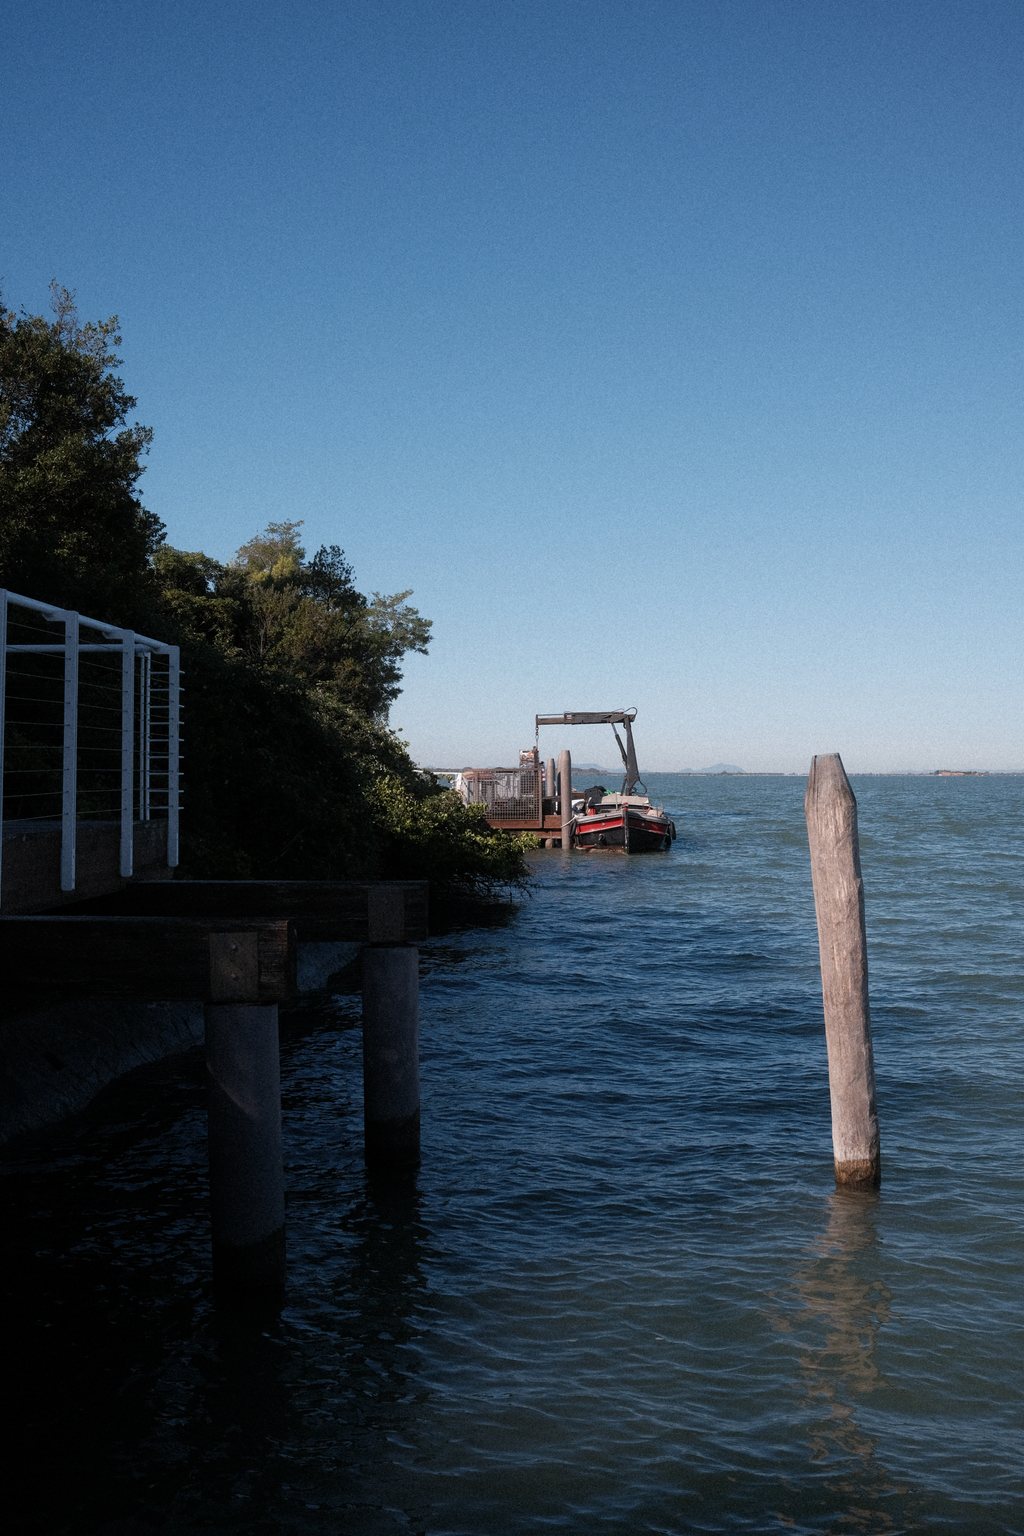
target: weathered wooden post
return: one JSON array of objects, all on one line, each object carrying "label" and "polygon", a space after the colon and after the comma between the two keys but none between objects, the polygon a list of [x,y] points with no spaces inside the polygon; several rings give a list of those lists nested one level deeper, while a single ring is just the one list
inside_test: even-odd
[{"label": "weathered wooden post", "polygon": [[281,1291],[285,1282],[285,1222],[281,1120],[278,1005],[254,1005],[250,1000],[259,994],[258,935],[254,932],[210,933],[210,998],[205,1007],[206,1058],[209,1081],[208,1122],[214,1284],[229,1291]]},{"label": "weathered wooden post", "polygon": [[859,853],[856,800],[838,753],[814,756],[804,797],[818,930],[831,1101],[835,1175],[837,1186],[874,1188],[880,1183],[880,1152],[870,1020],[864,898]]},{"label": "weathered wooden post", "polygon": [[563,851],[572,847],[572,776],[571,755],[568,749],[559,753],[558,768],[561,826],[561,838]]},{"label": "weathered wooden post", "polygon": [[401,1171],[416,1167],[420,1161],[419,1026],[418,947],[404,943],[405,923],[404,893],[399,889],[376,888],[369,892],[368,932],[370,941],[362,956],[362,1006],[364,1097],[364,1150],[367,1167],[381,1171]]}]

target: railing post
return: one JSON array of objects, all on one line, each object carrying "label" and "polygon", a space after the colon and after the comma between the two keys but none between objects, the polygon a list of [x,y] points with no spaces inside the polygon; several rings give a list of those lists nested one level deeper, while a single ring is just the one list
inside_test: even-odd
[{"label": "railing post", "polygon": [[121,878],[129,878],[133,875],[134,768],[134,696],[135,632],[127,631],[122,634],[121,710],[120,863]]},{"label": "railing post", "polygon": [[[8,615],[8,593],[6,589],[0,589],[0,882],[2,882],[2,842],[4,807],[3,787],[4,783],[4,751],[6,708],[7,621]],[[2,897],[2,883],[0,883],[0,897]]]},{"label": "railing post", "polygon": [[177,867],[179,860],[179,819],[180,797],[179,775],[180,759],[180,647],[173,646],[168,649],[168,821],[167,846],[167,863],[169,867]]},{"label": "railing post", "polygon": [[140,820],[146,821],[150,820],[150,802],[151,708],[151,653],[147,650],[142,653],[140,659],[140,687],[141,701],[140,724]]},{"label": "railing post", "polygon": [[870,1188],[880,1183],[880,1150],[870,1018],[864,897],[859,854],[856,800],[838,753],[814,756],[804,797],[818,930],[831,1102],[835,1174],[837,1185]]},{"label": "railing post", "polygon": [[64,657],[63,740],[61,871],[61,890],[68,891],[75,890],[76,880],[78,679],[79,673],[79,614],[67,610],[64,614],[65,639]]}]

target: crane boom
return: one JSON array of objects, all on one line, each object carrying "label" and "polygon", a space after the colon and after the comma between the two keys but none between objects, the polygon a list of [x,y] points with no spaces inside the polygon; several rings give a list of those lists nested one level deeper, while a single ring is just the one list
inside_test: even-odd
[{"label": "crane boom", "polygon": [[568,712],[557,715],[544,716],[536,715],[535,720],[538,728],[542,725],[573,725],[610,724],[630,722],[635,718],[636,709],[605,712]]},{"label": "crane boom", "polygon": [[[537,735],[541,725],[580,725],[611,724],[622,757],[625,770],[623,793],[627,795],[632,794],[639,776],[631,730],[631,725],[638,711],[634,708],[629,710],[598,712],[566,712],[560,715],[535,716]],[[626,743],[624,747],[615,728],[615,724],[624,724]]]}]

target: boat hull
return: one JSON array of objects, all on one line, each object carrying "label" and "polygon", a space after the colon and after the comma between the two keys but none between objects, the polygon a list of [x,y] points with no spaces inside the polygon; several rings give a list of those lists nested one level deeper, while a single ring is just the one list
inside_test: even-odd
[{"label": "boat hull", "polygon": [[579,818],[574,831],[574,846],[581,849],[615,848],[633,853],[667,851],[674,836],[674,826],[668,818],[653,818],[630,814],[628,824],[628,849],[626,838],[626,828],[622,817]]}]

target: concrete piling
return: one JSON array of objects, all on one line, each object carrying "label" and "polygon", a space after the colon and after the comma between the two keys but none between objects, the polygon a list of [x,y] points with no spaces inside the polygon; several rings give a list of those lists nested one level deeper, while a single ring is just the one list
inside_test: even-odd
[{"label": "concrete piling", "polygon": [[[241,881],[144,881],[122,889],[122,880],[98,893],[110,898],[114,910],[46,917],[19,915],[53,902],[60,860],[47,851],[42,887],[30,866],[21,887],[8,881],[6,897],[14,912],[0,918],[0,946],[23,991],[117,998],[139,1006],[156,998],[176,1000],[189,1012],[193,1001],[203,998],[208,1088],[208,1137],[213,1270],[217,1291],[277,1307],[285,1282],[285,1215],[281,1123],[278,1004],[296,995],[297,924],[301,922],[306,943],[320,949],[358,949],[370,942],[365,965],[366,1108],[368,1161],[415,1163],[419,1148],[417,941],[427,937],[427,882]],[[116,840],[112,868],[118,869]]]},{"label": "concrete piling", "polygon": [[369,1168],[383,1171],[416,1168],[420,1159],[419,1018],[418,950],[415,946],[378,944],[365,948],[362,961],[362,978],[365,1160]]},{"label": "concrete piling", "polygon": [[572,777],[571,754],[567,749],[559,753],[558,764],[558,772],[562,846],[563,850],[571,848],[572,842]]},{"label": "concrete piling", "polygon": [[233,1291],[281,1291],[285,1282],[285,1221],[281,1127],[278,1005],[205,1004],[206,1053],[209,1089],[209,1153],[214,1279],[218,1288]]},{"label": "concrete piling", "polygon": [[545,794],[547,798],[553,801],[557,799],[558,792],[557,786],[555,762],[554,758],[547,759],[546,776],[546,785]]},{"label": "concrete piling", "polygon": [[808,780],[805,803],[818,931],[831,1101],[836,1185],[871,1189],[880,1183],[880,1150],[870,1018],[864,896],[859,854],[856,800],[838,753],[814,756]]}]

